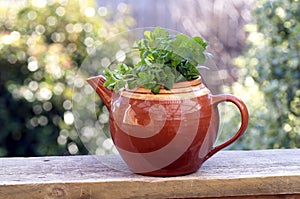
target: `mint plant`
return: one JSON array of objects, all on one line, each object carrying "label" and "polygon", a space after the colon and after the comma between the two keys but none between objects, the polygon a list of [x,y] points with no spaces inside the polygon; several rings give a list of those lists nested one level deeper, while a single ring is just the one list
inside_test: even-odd
[{"label": "mint plant", "polygon": [[168,90],[172,88],[175,82],[198,79],[200,75],[198,69],[205,67],[200,65],[204,63],[207,59],[212,55],[205,51],[208,43],[198,36],[191,38],[183,34],[172,35],[165,29],[158,27],[152,32],[148,31],[144,31],[144,39],[138,40],[134,44],[133,49],[138,50],[140,57],[140,61],[137,63],[129,66],[124,63],[119,64],[115,70],[107,68],[104,71],[104,75],[107,79],[104,85],[108,88],[117,92],[121,89],[127,86],[130,89],[143,86],[148,89],[151,89],[152,93],[157,94],[162,87]]}]

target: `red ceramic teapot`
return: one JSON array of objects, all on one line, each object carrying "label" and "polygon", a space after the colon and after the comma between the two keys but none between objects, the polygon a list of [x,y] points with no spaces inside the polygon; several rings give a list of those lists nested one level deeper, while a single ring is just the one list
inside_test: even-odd
[{"label": "red ceramic teapot", "polygon": [[[162,88],[158,94],[152,94],[150,90],[141,87],[134,90],[125,89],[116,94],[102,85],[106,79],[101,76],[92,77],[87,80],[101,98],[108,109],[110,113],[110,130],[113,141],[121,156],[131,170],[135,173],[152,176],[174,176],[192,173],[198,170],[203,163],[215,153],[234,142],[243,134],[247,127],[248,123],[248,112],[246,106],[240,99],[228,94],[212,95],[211,93],[202,82],[201,78],[190,81],[175,83],[171,90],[166,90]],[[238,108],[241,114],[241,126],[235,135],[230,139],[224,143],[215,147],[213,145],[217,137],[219,125],[219,114],[217,106],[220,103],[227,101],[234,103]]]}]

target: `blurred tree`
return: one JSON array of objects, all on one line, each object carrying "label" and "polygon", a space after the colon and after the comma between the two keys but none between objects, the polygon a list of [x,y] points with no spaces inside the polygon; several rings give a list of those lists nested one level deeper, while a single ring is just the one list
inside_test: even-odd
[{"label": "blurred tree", "polygon": [[[127,10],[122,10],[112,14],[106,7],[96,8],[95,2],[91,0],[85,1],[49,0],[38,1],[32,0],[25,6],[19,9],[15,4],[1,10],[0,19],[0,121],[1,126],[0,141],[0,156],[29,156],[75,154],[83,154],[88,153],[78,139],[78,135],[74,127],[74,116],[72,112],[72,95],[76,72],[86,56],[93,52],[98,45],[109,36],[125,30],[134,23]],[[83,84],[77,82],[76,86]]]},{"label": "blurred tree", "polygon": [[[253,14],[254,22],[246,26],[246,30],[250,33],[247,40],[248,45],[243,56],[236,59],[235,63],[240,67],[243,74],[243,85],[237,83],[232,88],[233,92],[237,93],[247,101],[250,111],[250,121],[249,128],[246,134],[241,141],[232,147],[237,148],[248,149],[271,148],[291,148],[300,147],[300,4],[298,0],[280,0],[274,1],[264,0],[256,1],[256,8]],[[238,123],[238,120],[233,117],[230,122]]]}]

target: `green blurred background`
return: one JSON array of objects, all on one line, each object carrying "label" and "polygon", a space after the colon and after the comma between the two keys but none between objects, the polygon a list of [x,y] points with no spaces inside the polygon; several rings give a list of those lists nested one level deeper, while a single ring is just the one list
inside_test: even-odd
[{"label": "green blurred background", "polygon": [[[226,2],[198,0],[194,1],[167,1],[149,0],[136,2],[131,0],[101,1],[34,0],[30,1],[13,1],[0,0],[0,156],[30,156],[116,153],[111,140],[108,135],[108,114],[101,101],[97,102],[100,108],[97,112],[97,121],[88,120],[80,122],[75,129],[76,112],[72,111],[79,97],[77,92],[91,93],[90,87],[85,83],[84,77],[77,76],[77,72],[86,57],[94,52],[95,48],[114,35],[124,31],[147,26],[161,26],[194,36],[201,35],[210,42],[210,51],[215,55],[213,72],[218,73],[218,80],[204,74],[204,79],[213,79],[209,84],[214,93],[232,93],[246,102],[250,113],[249,127],[244,136],[228,149],[300,148],[300,2],[296,0],[282,0],[270,1],[265,0],[249,1],[243,0]],[[228,139],[236,130],[239,123],[238,111],[228,103],[220,106],[222,119],[221,132],[218,143]],[[101,59],[100,65],[114,57],[113,49],[105,48],[102,53],[108,57]],[[124,45],[126,38],[121,36],[118,45]],[[100,128],[103,130],[103,134],[96,131]]]}]

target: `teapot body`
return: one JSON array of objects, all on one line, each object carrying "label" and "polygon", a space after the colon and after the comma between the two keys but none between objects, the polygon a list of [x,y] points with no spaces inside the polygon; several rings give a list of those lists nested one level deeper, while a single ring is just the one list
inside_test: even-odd
[{"label": "teapot body", "polygon": [[124,90],[117,94],[112,95],[110,118],[110,130],[115,146],[126,163],[133,172],[145,175],[158,176],[172,176],[188,174],[196,171],[206,159],[207,154],[211,151],[216,138],[219,124],[219,115],[217,107],[213,105],[210,91],[201,83],[201,79],[188,82],[176,84],[174,88],[170,90],[162,89],[160,93],[155,95],[148,90],[143,88],[132,90]]}]

